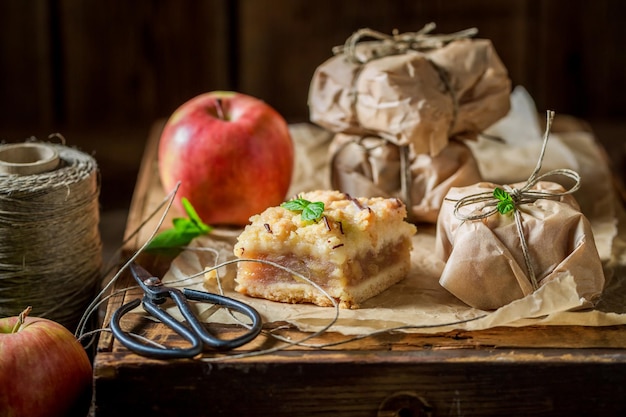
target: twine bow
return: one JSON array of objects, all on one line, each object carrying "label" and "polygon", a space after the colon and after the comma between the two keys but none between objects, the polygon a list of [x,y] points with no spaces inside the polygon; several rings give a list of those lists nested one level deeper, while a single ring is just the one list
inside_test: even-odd
[{"label": "twine bow", "polygon": [[[430,34],[437,26],[432,22],[427,24],[420,30],[416,32],[399,33],[395,30],[389,35],[367,28],[360,29],[352,34],[343,45],[334,47],[332,52],[336,55],[342,53],[346,54],[351,61],[362,64],[371,60],[386,56],[406,53],[409,50],[421,51],[439,48],[452,41],[471,37],[478,33],[477,28],[471,28],[453,33],[449,34]],[[356,46],[364,37],[369,37],[381,41],[377,47],[373,52],[373,56],[366,59],[359,59],[356,53]]]},{"label": "twine bow", "polygon": [[[570,169],[558,169],[539,175],[547,144],[554,115],[554,111],[548,111],[545,131],[540,155],[536,167],[524,185],[517,190],[505,184],[504,188],[510,197],[510,201],[520,239],[523,255],[533,289],[534,291],[539,287],[534,270],[532,266],[527,243],[523,230],[521,215],[518,207],[523,204],[532,203],[539,199],[557,199],[565,195],[572,194],[580,188],[580,177],[578,173]],[[467,196],[457,201],[454,208],[454,215],[461,220],[477,220],[489,217],[499,211],[498,205],[501,201],[496,190],[492,192],[479,193]],[[558,175],[568,177],[574,181],[574,186],[562,192],[554,192],[543,190],[533,190],[532,187],[545,178]],[[483,203],[477,214],[475,210],[472,214],[462,214],[459,210],[466,206]]]}]

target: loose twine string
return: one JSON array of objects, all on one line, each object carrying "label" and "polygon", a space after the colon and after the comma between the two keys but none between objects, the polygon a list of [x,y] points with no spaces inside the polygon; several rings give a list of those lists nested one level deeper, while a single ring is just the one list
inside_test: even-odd
[{"label": "loose twine string", "polygon": [[[286,271],[306,282],[326,297],[332,303],[333,314],[326,325],[316,332],[307,333],[303,337],[293,340],[275,333],[287,327],[280,327],[262,332],[266,337],[274,339],[282,343],[270,348],[251,351],[224,353],[214,356],[201,355],[199,359],[206,362],[217,362],[230,359],[260,356],[281,351],[293,346],[297,346],[315,349],[322,349],[349,343],[378,335],[410,330],[436,328],[459,325],[484,318],[488,314],[483,314],[470,318],[446,323],[405,325],[371,332],[354,336],[341,340],[333,342],[314,344],[307,342],[331,330],[333,325],[339,320],[340,310],[338,302],[320,286],[308,277],[299,272],[274,262],[266,260],[240,258],[221,262],[217,251],[211,248],[202,248],[184,247],[185,250],[207,251],[215,254],[215,265],[175,281],[167,281],[167,285],[181,287],[192,284],[197,279],[212,271],[216,272],[219,295],[225,295],[218,270],[228,265],[243,262],[253,262],[266,264]],[[85,311],[80,321],[75,334],[77,338],[88,346],[95,342],[95,336],[102,332],[111,332],[108,323],[103,323],[103,327],[92,330],[87,329],[90,317],[105,303],[113,297],[139,287],[135,285],[111,291],[115,283],[129,266],[145,249],[161,227],[173,202],[180,183],[174,188],[141,224],[125,239],[122,246],[134,238],[147,223],[161,212],[159,220],[144,244],[123,264],[110,280],[94,298]],[[165,349],[168,347],[160,344],[139,334],[130,332],[130,335],[148,344]],[[229,310],[230,315],[242,326],[249,327],[248,323],[240,320],[233,312]]]},{"label": "loose twine string", "polygon": [[[580,188],[580,177],[578,173],[570,169],[555,169],[539,176],[544,157],[555,112],[549,110],[547,113],[546,124],[541,151],[535,168],[524,185],[518,189],[506,185],[502,186],[512,198],[514,207],[513,213],[515,220],[521,247],[530,282],[534,291],[539,287],[522,224],[521,205],[533,203],[539,199],[558,199],[565,195],[572,194]],[[495,198],[493,192],[485,192],[466,196],[456,201],[454,208],[454,214],[460,221],[473,221],[487,218],[497,213],[499,199]],[[558,175],[565,176],[574,181],[574,185],[563,192],[556,192],[545,190],[532,190],[537,183],[548,177],[556,176]],[[483,204],[480,208],[474,209],[466,213],[461,213],[461,209],[478,204]]]},{"label": "loose twine string", "polygon": [[[332,50],[335,55],[344,54],[349,61],[360,65],[352,80],[351,93],[352,99],[351,103],[352,113],[357,114],[356,108],[358,99],[358,92],[356,88],[356,83],[362,70],[367,62],[388,56],[403,54],[411,50],[416,51],[425,51],[440,48],[453,41],[474,37],[478,32],[477,28],[470,28],[449,34],[430,34],[437,26],[432,22],[427,24],[420,30],[416,32],[399,33],[395,30],[389,35],[367,28],[363,28],[353,33],[343,45],[335,46]],[[412,182],[412,176],[410,170],[410,157],[409,145],[396,145],[399,149],[401,167],[400,180],[400,197],[407,207],[409,220],[412,220],[412,200],[410,187]],[[450,136],[456,124],[459,111],[459,102],[446,71],[430,59],[426,57],[437,73],[452,101],[452,118],[448,128],[448,136]],[[372,56],[360,58],[357,52],[357,45],[365,38],[372,38],[380,42],[372,50]],[[359,139],[351,142],[363,147],[367,153],[367,150]],[[336,150],[333,159],[347,144]],[[395,145],[393,141],[383,137],[385,141]],[[373,131],[371,135],[377,135]]]},{"label": "loose twine string", "polygon": [[[436,27],[436,23],[430,22],[417,32],[398,33],[395,29],[391,36],[368,28],[363,28],[353,33],[346,41],[343,45],[337,46],[332,49],[333,54],[337,54],[344,53],[352,62],[363,64],[371,60],[391,55],[402,54],[410,50],[421,51],[440,48],[446,44],[456,40],[475,36],[478,32],[477,28],[471,28],[449,34],[430,34]],[[363,59],[359,58],[356,50],[357,44],[363,40],[363,38],[372,38],[381,42],[374,51],[373,56]]]},{"label": "loose twine string", "polygon": [[[69,329],[74,330],[85,308],[93,297],[99,282],[102,259],[102,245],[98,228],[99,216],[98,200],[100,185],[96,161],[90,156],[61,144],[47,143],[59,152],[60,164],[58,168],[48,172],[30,175],[0,175],[0,316],[11,316],[19,314],[28,305],[32,306],[34,315],[57,321]],[[64,139],[58,134],[50,136],[60,138],[64,144]]]}]

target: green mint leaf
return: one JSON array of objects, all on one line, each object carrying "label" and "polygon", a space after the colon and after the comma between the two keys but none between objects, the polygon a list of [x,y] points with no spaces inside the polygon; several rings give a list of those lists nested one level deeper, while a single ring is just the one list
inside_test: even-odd
[{"label": "green mint leaf", "polygon": [[197,213],[192,205],[187,198],[183,197],[181,201],[190,221],[194,223],[198,228],[200,230],[205,233],[209,233],[213,228],[205,224],[201,219]]},{"label": "green mint leaf", "polygon": [[510,194],[501,188],[495,188],[493,192],[493,196],[499,200],[502,201],[507,201],[511,200]]},{"label": "green mint leaf", "polygon": [[496,207],[498,211],[502,214],[506,214],[516,209],[512,198],[509,193],[504,190],[500,188],[496,188],[493,192],[494,197],[499,200]]},{"label": "green mint leaf", "polygon": [[173,218],[173,229],[177,231],[178,233],[183,234],[198,234],[202,232],[202,231],[194,222],[189,219],[185,218]]},{"label": "green mint leaf", "polygon": [[303,220],[308,221],[312,221],[317,220],[321,217],[325,207],[323,202],[311,202],[307,200],[301,198],[297,198],[283,203],[280,206],[288,210],[297,212],[301,212],[301,216]]},{"label": "green mint leaf", "polygon": [[145,250],[156,250],[174,248],[185,246],[191,242],[192,239],[198,235],[196,228],[191,233],[172,228],[174,229],[168,229],[158,234],[149,244]]},{"label": "green mint leaf", "polygon": [[301,215],[304,221],[313,221],[319,219],[324,211],[325,207],[323,202],[312,202],[306,206],[303,210]]},{"label": "green mint leaf", "polygon": [[208,233],[212,230],[211,226],[207,225],[202,221],[189,201],[185,198],[181,199],[184,208],[189,218],[173,218],[173,228],[165,230],[157,235],[148,245],[145,249],[150,251],[177,248],[188,245],[194,238]]},{"label": "green mint leaf", "polygon": [[298,198],[296,199],[290,200],[281,204],[281,207],[291,211],[303,211],[307,206],[310,202],[304,199]]},{"label": "green mint leaf", "polygon": [[497,205],[497,210],[502,214],[506,214],[514,210],[516,208],[515,207],[512,201],[499,201]]}]

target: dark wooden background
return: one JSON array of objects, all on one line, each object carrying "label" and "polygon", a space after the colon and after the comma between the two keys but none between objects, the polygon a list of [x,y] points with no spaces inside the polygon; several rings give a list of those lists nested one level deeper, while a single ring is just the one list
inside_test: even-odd
[{"label": "dark wooden background", "polygon": [[477,26],[480,37],[491,38],[515,85],[524,85],[536,100],[538,110],[554,109],[557,113],[574,115],[589,121],[620,171],[624,149],[623,136],[626,132],[626,2],[619,0],[472,0],[134,0],[0,0],[0,140],[12,142],[33,135],[42,138],[53,132],[62,132],[68,141],[95,155],[101,166],[103,181],[102,207],[127,206],[144,143],[153,121],[167,117],[176,107],[197,94],[212,90],[235,90],[254,95],[270,103],[292,123],[308,120],[307,93],[313,71],[354,31],[365,26],[384,32],[419,30],[426,22],[437,22],[437,32],[446,33]]}]

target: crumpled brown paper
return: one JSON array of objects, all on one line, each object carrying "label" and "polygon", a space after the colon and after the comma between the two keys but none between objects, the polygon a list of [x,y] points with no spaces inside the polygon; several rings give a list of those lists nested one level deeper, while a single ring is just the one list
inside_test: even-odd
[{"label": "crumpled brown paper", "polygon": [[[398,145],[412,145],[415,153],[426,153],[433,156],[444,150],[450,137],[459,136],[471,138],[507,113],[509,109],[510,80],[507,71],[488,39],[467,39],[475,31],[466,31],[449,35],[428,35],[432,25],[419,32],[389,36],[365,29],[355,33],[338,53],[317,68],[311,82],[308,101],[311,121],[333,132],[382,137]],[[360,42],[361,37],[378,37],[377,41]]]},{"label": "crumpled brown paper", "polygon": [[[491,193],[498,185],[491,183],[480,183],[472,186],[451,189],[442,207],[437,224],[436,252],[446,263],[439,280],[441,285],[469,306],[485,310],[493,310],[529,295],[541,286],[564,275],[571,274],[582,305],[591,306],[599,298],[604,286],[604,274],[589,221],[581,212],[575,199],[570,195],[563,195],[555,199],[548,197],[517,206],[515,210],[519,213],[524,235],[520,236],[513,213],[503,214],[497,211],[489,216],[475,220],[460,218],[455,214],[455,206],[462,198],[483,193]],[[566,192],[564,188],[554,182],[539,182],[530,189],[554,194]],[[480,213],[485,203],[478,203],[470,207],[462,208],[468,213]],[[524,255],[522,248],[522,239],[528,247],[528,260]],[[525,183],[511,185],[515,189],[521,189]],[[534,287],[533,278],[538,283]],[[530,268],[525,264],[530,261]]]},{"label": "crumpled brown paper", "polygon": [[[569,168],[580,174],[580,187],[575,196],[583,214],[591,221],[596,243],[602,259],[606,259],[611,250],[617,231],[616,198],[608,159],[592,132],[570,124],[558,129],[561,118],[557,115],[539,174],[561,168]],[[498,142],[480,135],[477,141],[464,141],[472,150],[484,181],[500,184],[508,184],[526,181],[534,167],[530,162],[540,154],[543,134],[539,121],[536,107],[532,98],[522,86],[516,86],[511,95],[511,110],[509,114],[488,128],[484,133],[502,139]],[[553,178],[557,183],[559,178]],[[567,187],[566,183],[560,184]]]},{"label": "crumpled brown paper", "polygon": [[474,184],[482,180],[478,166],[470,149],[463,142],[452,140],[436,157],[425,154],[415,154],[410,147],[400,147],[384,139],[371,136],[361,136],[342,134],[336,134],[331,142],[329,152],[332,157],[330,161],[331,179],[331,187],[354,196],[374,197],[378,196],[399,198],[406,204],[409,215],[409,221],[435,223],[443,200],[450,188]]}]

